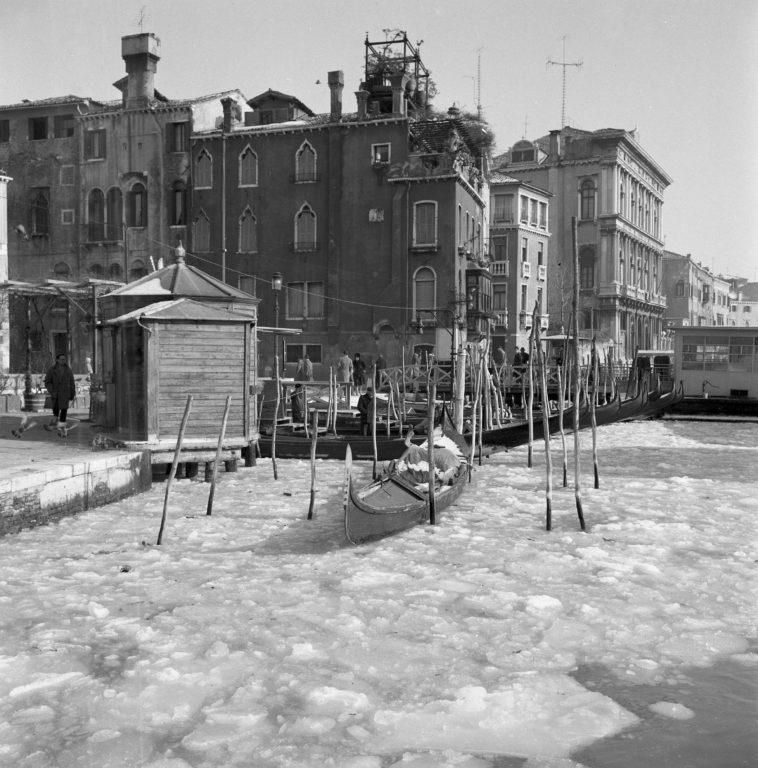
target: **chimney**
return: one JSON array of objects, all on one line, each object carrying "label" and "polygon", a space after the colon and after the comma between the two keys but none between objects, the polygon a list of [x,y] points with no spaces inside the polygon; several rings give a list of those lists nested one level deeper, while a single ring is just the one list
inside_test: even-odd
[{"label": "chimney", "polygon": [[224,133],[230,133],[232,128],[233,116],[233,108],[236,104],[235,100],[230,97],[221,98],[221,102],[223,111],[223,120],[222,127]]},{"label": "chimney", "polygon": [[159,58],[158,51],[161,41],[152,33],[140,33],[122,37],[122,56],[124,60],[128,77],[124,103],[126,109],[141,108],[148,106],[155,96],[154,78]]},{"label": "chimney", "polygon": [[555,129],[550,131],[549,142],[549,155],[557,157],[561,155],[561,129]]},{"label": "chimney", "polygon": [[408,75],[404,73],[398,73],[390,76],[390,82],[392,90],[392,114],[406,116],[406,106],[405,93],[406,85],[409,79]]},{"label": "chimney", "polygon": [[357,101],[357,118],[359,122],[367,119],[367,108],[369,95],[369,91],[365,90],[357,90],[355,93]]},{"label": "chimney", "polygon": [[331,95],[330,119],[333,121],[340,121],[342,114],[342,94],[344,86],[344,75],[342,70],[328,72],[328,83]]}]

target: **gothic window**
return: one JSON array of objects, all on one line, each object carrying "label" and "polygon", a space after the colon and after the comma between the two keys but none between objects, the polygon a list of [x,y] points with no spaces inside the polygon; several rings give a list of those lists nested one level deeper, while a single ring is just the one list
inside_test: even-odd
[{"label": "gothic window", "polygon": [[257,240],[257,220],[248,206],[245,210],[239,220],[239,251],[245,253],[254,253],[258,251]]},{"label": "gothic window", "polygon": [[258,159],[257,154],[248,145],[241,154],[239,158],[239,187],[257,186],[258,182]]},{"label": "gothic window", "polygon": [[295,176],[297,182],[312,182],[317,180],[317,155],[310,143],[306,141],[301,146],[296,155],[296,167]]},{"label": "gothic window", "polygon": [[295,228],[294,249],[297,251],[312,251],[317,249],[317,221],[316,214],[306,202],[297,213],[295,219]]},{"label": "gothic window", "polygon": [[212,188],[212,174],[213,166],[212,157],[206,149],[202,149],[196,158],[195,169],[195,189],[208,188]]}]

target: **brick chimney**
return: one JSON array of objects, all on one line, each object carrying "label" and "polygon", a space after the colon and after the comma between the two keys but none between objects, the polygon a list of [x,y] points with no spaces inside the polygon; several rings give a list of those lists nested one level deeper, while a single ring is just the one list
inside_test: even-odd
[{"label": "brick chimney", "polygon": [[233,121],[233,114],[236,103],[234,99],[230,97],[223,97],[221,101],[223,112],[223,132],[227,133],[231,132]]},{"label": "brick chimney", "polygon": [[369,91],[365,90],[357,90],[355,93],[357,101],[357,120],[362,121],[367,119],[367,114]]},{"label": "brick chimney", "polygon": [[122,37],[122,56],[124,60],[128,77],[124,103],[126,109],[141,108],[148,106],[155,96],[154,81],[154,76],[157,69],[157,63],[160,58],[158,52],[160,41],[153,33],[139,33]]},{"label": "brick chimney", "polygon": [[333,121],[340,121],[342,114],[342,94],[344,86],[344,75],[342,70],[334,71],[328,73],[328,83],[331,95],[330,119]]}]

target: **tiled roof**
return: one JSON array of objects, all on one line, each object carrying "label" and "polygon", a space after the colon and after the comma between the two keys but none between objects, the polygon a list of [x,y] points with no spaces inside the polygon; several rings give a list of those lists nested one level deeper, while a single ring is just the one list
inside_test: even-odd
[{"label": "tiled roof", "polygon": [[53,97],[36,100],[24,100],[18,103],[0,106],[0,110],[11,109],[17,109],[21,108],[53,106],[69,104],[88,103],[99,106],[101,102],[94,101],[88,97],[81,97],[74,95],[67,95],[65,96]]}]

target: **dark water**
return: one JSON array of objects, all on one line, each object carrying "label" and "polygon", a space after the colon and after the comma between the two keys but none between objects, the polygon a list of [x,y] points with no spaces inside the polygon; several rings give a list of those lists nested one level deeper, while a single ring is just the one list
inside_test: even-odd
[{"label": "dark water", "polygon": [[[637,685],[624,683],[600,666],[581,667],[574,676],[583,686],[608,696],[641,719],[636,726],[612,737],[600,741],[571,755],[572,759],[591,768],[732,768],[756,768],[758,764],[758,668],[726,660],[708,668],[689,668],[680,672],[676,684]],[[657,714],[649,709],[650,705],[661,701],[682,704],[695,713],[690,720],[679,720]]]}]

